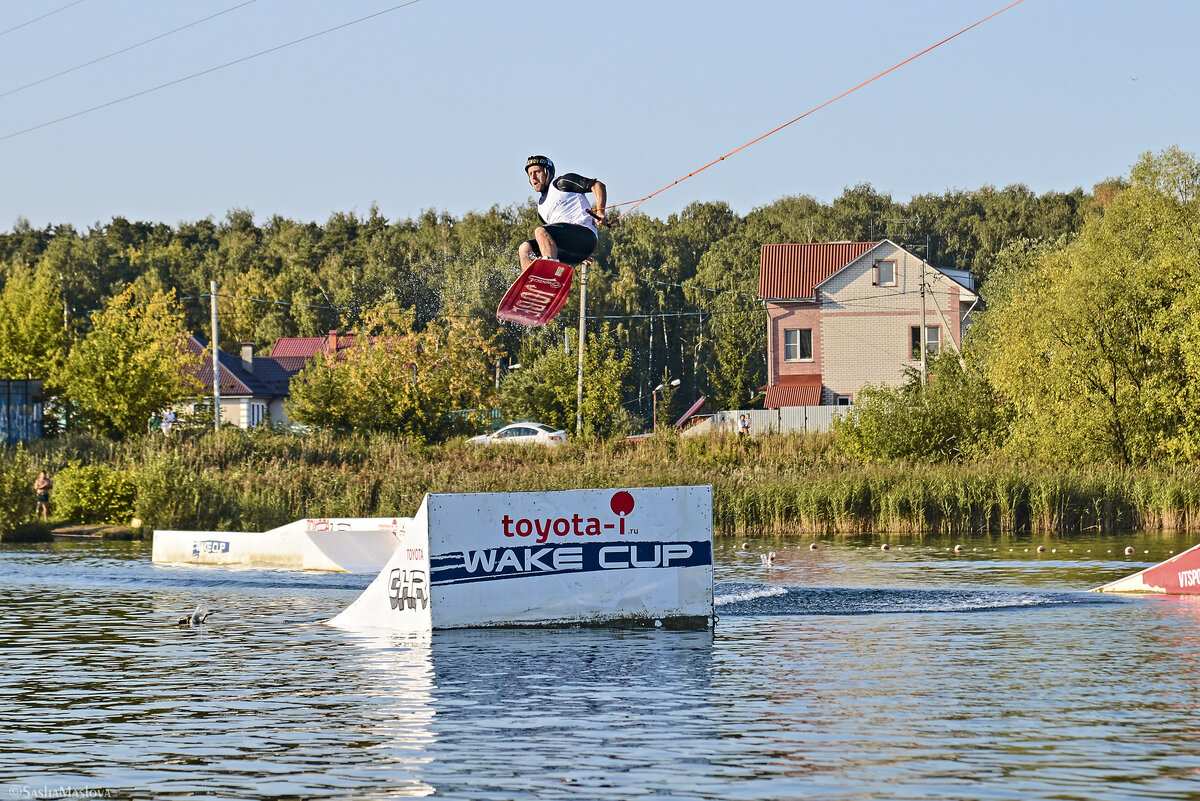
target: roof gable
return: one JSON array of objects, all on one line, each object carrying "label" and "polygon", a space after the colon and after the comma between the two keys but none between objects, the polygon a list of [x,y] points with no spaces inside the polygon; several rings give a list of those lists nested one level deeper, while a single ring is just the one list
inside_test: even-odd
[{"label": "roof gable", "polygon": [[[255,373],[251,374],[243,369],[241,358],[218,350],[218,359],[220,367],[220,391],[223,396],[249,396],[263,398],[286,397],[288,393],[288,383],[292,374],[282,360],[266,357],[254,356],[253,361]],[[211,388],[213,380],[213,369],[211,355],[200,363],[193,373],[204,387]],[[197,355],[203,354],[208,346],[195,336],[189,336],[187,346],[189,351]]]},{"label": "roof gable", "polygon": [[849,264],[858,259],[882,242],[847,242],[796,244],[764,244],[761,249],[759,297],[766,299],[802,299],[815,297],[815,287]]}]

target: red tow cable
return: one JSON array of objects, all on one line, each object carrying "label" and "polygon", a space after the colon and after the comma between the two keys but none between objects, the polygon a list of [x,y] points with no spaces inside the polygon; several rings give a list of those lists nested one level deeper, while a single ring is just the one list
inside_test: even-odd
[{"label": "red tow cable", "polygon": [[616,219],[606,223],[610,227],[646,201],[777,132],[849,95],[897,69],[911,62],[959,36],[1024,2],[1024,0],[1015,1],[898,63],[785,123],[695,170],[654,192],[636,200],[605,206],[604,210],[613,209],[632,204],[631,208],[619,215]]}]

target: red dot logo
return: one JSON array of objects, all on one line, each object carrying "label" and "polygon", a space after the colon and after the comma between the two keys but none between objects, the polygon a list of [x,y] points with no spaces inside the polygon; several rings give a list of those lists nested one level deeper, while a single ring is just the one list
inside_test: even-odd
[{"label": "red dot logo", "polygon": [[629,492],[621,491],[614,494],[610,502],[610,506],[613,512],[617,515],[623,517],[629,514],[633,511],[635,503],[632,495]]}]

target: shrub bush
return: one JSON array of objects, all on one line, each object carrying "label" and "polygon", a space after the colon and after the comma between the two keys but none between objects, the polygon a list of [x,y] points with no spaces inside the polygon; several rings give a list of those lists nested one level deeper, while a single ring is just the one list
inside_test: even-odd
[{"label": "shrub bush", "polygon": [[238,506],[231,493],[207,473],[200,473],[186,466],[176,455],[162,453],[153,455],[135,469],[132,480],[136,488],[136,495],[132,505],[134,515],[143,521],[144,530],[167,528],[218,530],[232,527],[238,516]]},{"label": "shrub bush", "polygon": [[38,542],[49,542],[53,540],[52,533],[53,524],[39,520],[32,520],[5,527],[0,532],[0,542],[19,542],[23,543]]},{"label": "shrub bush", "polygon": [[33,483],[37,475],[31,460],[24,448],[19,445],[13,449],[0,449],[0,533],[14,531],[19,525],[32,518],[35,507]]},{"label": "shrub bush", "polygon": [[83,466],[72,464],[57,474],[52,501],[57,515],[76,523],[125,523],[133,516],[136,486],[123,471],[102,465]]}]

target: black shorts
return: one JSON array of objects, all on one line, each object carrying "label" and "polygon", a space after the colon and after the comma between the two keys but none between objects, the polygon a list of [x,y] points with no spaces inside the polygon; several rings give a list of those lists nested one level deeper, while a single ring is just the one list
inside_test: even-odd
[{"label": "black shorts", "polygon": [[48,503],[49,499],[49,493],[37,493],[37,501],[40,503]]},{"label": "black shorts", "polygon": [[[590,256],[595,249],[598,239],[597,235],[585,226],[566,223],[557,223],[543,226],[559,249],[558,260],[567,264],[576,265],[582,262]],[[527,240],[531,246],[535,256],[541,256],[536,240]]]}]

